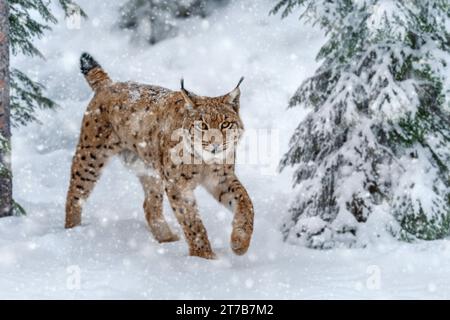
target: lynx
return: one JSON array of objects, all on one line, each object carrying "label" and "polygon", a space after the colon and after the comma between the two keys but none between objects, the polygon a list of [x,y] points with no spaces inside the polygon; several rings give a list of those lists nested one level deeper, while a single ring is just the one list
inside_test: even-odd
[{"label": "lynx", "polygon": [[[241,79],[235,89],[229,93],[218,97],[200,96],[186,90],[182,81],[180,91],[173,91],[162,87],[128,82],[113,82],[101,66],[88,53],[81,55],[81,70],[95,94],[88,106],[83,118],[80,137],[72,163],[70,184],[67,196],[65,227],[70,228],[80,225],[82,208],[99,178],[102,170],[112,156],[118,155],[126,166],[134,168],[145,193],[144,210],[150,231],[159,243],[179,240],[169,226],[163,215],[163,196],[165,192],[178,222],[181,226],[188,244],[190,255],[211,259],[215,258],[206,230],[198,213],[194,191],[197,186],[202,186],[219,202],[234,212],[231,239],[231,247],[235,254],[242,255],[248,251],[253,230],[254,209],[248,193],[235,174],[234,154],[235,147],[242,134],[243,124],[239,115]],[[216,134],[211,135],[205,134],[213,130],[224,135],[231,131],[236,132],[231,139],[219,139]],[[191,137],[196,135],[204,137],[200,144],[200,154]],[[187,134],[190,138],[181,143],[179,139]],[[219,161],[225,157],[233,161]],[[179,148],[188,144],[190,148]],[[182,134],[173,136],[181,130]]]}]

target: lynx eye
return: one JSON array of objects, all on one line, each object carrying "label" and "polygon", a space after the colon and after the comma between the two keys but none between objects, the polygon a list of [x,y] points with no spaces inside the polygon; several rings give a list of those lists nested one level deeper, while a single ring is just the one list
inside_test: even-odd
[{"label": "lynx eye", "polygon": [[222,121],[221,128],[224,129],[225,129],[229,128],[232,124],[230,122],[226,121],[224,121],[223,123]]},{"label": "lynx eye", "polygon": [[208,130],[208,127],[206,123],[202,122],[198,122],[195,124],[195,128],[199,130],[204,131]]}]

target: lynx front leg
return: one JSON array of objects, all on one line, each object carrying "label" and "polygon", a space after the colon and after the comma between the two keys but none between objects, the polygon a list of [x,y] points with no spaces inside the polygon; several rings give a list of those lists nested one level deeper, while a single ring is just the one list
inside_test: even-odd
[{"label": "lynx front leg", "polygon": [[234,218],[232,224],[233,228],[231,236],[231,249],[238,255],[242,255],[246,253],[248,249],[253,231],[254,211],[251,200],[246,190],[236,177],[234,173],[230,173],[221,176],[217,179],[213,179],[214,183],[207,183],[205,187],[220,203],[229,208],[234,212]]},{"label": "lynx front leg", "polygon": [[143,187],[145,194],[144,209],[147,222],[152,233],[158,242],[167,242],[178,241],[179,237],[172,232],[163,214],[163,202],[164,186],[160,178],[148,176],[141,176],[139,179]]},{"label": "lynx front leg", "polygon": [[191,256],[196,256],[214,260],[215,256],[212,250],[208,238],[206,230],[202,222],[198,212],[193,192],[192,190],[182,190],[172,184],[166,188],[167,194],[173,210],[176,216],[178,221],[183,229],[185,237],[189,246]]}]

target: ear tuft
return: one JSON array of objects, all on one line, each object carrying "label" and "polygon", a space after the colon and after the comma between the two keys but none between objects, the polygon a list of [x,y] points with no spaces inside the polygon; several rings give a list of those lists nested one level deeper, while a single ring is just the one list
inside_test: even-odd
[{"label": "ear tuft", "polygon": [[236,87],[237,88],[239,88],[241,84],[244,80],[245,78],[242,76],[239,81]]},{"label": "ear tuft", "polygon": [[237,111],[239,110],[240,102],[240,94],[241,94],[240,90],[240,86],[244,79],[244,77],[241,77],[235,89],[225,96],[226,98],[227,103],[228,103],[232,104],[234,109]]},{"label": "ear tuft", "polygon": [[181,93],[185,102],[186,106],[190,109],[194,107],[195,104],[189,96],[189,92],[184,88],[184,80],[182,77],[180,82],[181,86]]}]

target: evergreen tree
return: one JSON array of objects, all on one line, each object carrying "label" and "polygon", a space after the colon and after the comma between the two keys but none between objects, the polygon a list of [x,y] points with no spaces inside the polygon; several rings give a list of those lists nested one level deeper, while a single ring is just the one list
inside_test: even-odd
[{"label": "evergreen tree", "polygon": [[[44,57],[33,44],[33,39],[43,37],[45,31],[50,30],[49,24],[58,22],[55,17],[50,11],[49,3],[42,0],[1,0],[1,36],[3,40],[1,44],[1,63],[0,82],[3,82],[0,113],[1,113],[0,126],[1,133],[0,138],[0,216],[7,216],[16,213],[24,213],[23,209],[12,199],[12,178],[10,158],[11,147],[10,138],[11,132],[9,127],[23,125],[35,119],[34,115],[36,108],[52,108],[56,105],[52,100],[44,96],[43,92],[45,88],[43,85],[30,79],[25,73],[15,68],[10,68],[9,61],[9,48],[14,55],[19,54]],[[77,12],[84,16],[86,14],[71,0],[57,0],[67,15]],[[39,15],[43,22],[36,20],[35,12]]]},{"label": "evergreen tree", "polygon": [[298,193],[290,209],[290,215],[283,227],[285,239],[306,244],[311,247],[332,247],[338,243],[357,244],[362,235],[360,231],[363,222],[374,224],[378,221],[395,236],[406,240],[442,238],[450,233],[450,98],[449,71],[450,35],[449,31],[450,5],[447,0],[404,0],[392,1],[370,0],[315,1],[309,0],[281,0],[271,12],[282,12],[282,17],[289,15],[295,9],[301,9],[301,19],[319,24],[328,38],[316,57],[322,62],[315,75],[303,82],[290,101],[290,107],[301,105],[312,110],[299,125],[290,141],[290,149],[281,161],[281,168],[292,165],[296,168],[294,180]]},{"label": "evergreen tree", "polygon": [[164,39],[175,36],[177,32],[177,20],[195,16],[206,17],[211,10],[211,6],[224,3],[227,1],[225,0],[134,0],[130,0],[121,7],[121,18],[119,26],[124,29],[128,29],[138,31],[134,34],[136,39],[144,37],[147,42],[154,44]]}]

